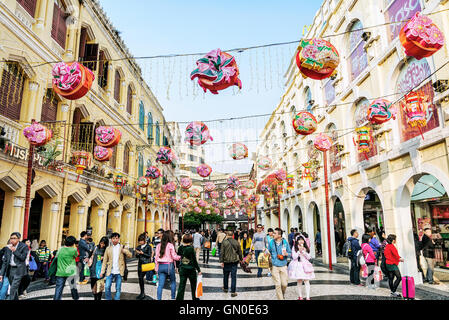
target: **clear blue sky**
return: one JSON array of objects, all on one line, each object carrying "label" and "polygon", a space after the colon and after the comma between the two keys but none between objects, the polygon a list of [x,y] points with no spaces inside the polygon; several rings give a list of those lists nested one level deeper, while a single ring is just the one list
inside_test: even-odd
[{"label": "clear blue sky", "polygon": [[[164,54],[207,52],[216,48],[227,49],[298,40],[302,37],[303,26],[311,23],[322,1],[318,0],[242,1],[235,0],[225,1],[201,1],[169,0],[165,1],[141,0],[100,0],[101,4],[115,27],[121,32],[121,36],[134,57]],[[193,96],[193,85],[188,75],[195,67],[195,61],[200,57],[175,59],[140,60],[144,75],[163,108],[167,121],[179,121],[206,120],[269,113],[275,108],[283,92],[284,74],[297,45],[291,45],[267,49],[249,50],[235,56],[240,69],[243,86],[241,93],[230,88],[218,95],[203,94],[195,83],[197,97]],[[209,149],[214,149],[215,157],[206,161],[214,161],[216,166],[222,159],[228,168],[223,170],[232,171],[237,163],[230,162],[226,152],[228,145],[223,142],[249,140],[250,153],[254,152],[259,133],[267,118],[258,118],[253,121],[229,121],[209,123],[212,133],[216,138]],[[249,127],[253,130],[243,137],[234,133]],[[217,158],[220,150],[222,154]]]}]

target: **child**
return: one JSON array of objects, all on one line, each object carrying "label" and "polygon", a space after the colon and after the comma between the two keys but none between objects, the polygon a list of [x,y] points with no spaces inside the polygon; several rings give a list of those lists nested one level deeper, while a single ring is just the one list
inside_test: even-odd
[{"label": "child", "polygon": [[299,296],[298,300],[303,300],[302,295],[302,284],[304,281],[306,292],[306,300],[310,300],[310,280],[315,278],[313,266],[309,261],[311,257],[310,254],[310,250],[303,235],[296,234],[293,242],[292,259],[288,267],[288,274],[290,279],[296,279],[298,283],[297,287]]}]

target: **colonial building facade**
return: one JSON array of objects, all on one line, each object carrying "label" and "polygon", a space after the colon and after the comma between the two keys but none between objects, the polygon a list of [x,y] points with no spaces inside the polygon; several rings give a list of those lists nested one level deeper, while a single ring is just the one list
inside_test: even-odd
[{"label": "colonial building facade", "polygon": [[[45,239],[50,249],[57,249],[61,244],[63,236],[72,235],[78,238],[81,231],[89,229],[96,244],[103,235],[112,231],[121,233],[123,244],[134,247],[138,233],[146,229],[151,235],[155,229],[167,224],[167,209],[153,204],[144,207],[144,202],[136,197],[135,181],[145,173],[145,168],[154,162],[158,148],[173,142],[165,122],[162,108],[143,78],[140,68],[132,59],[128,50],[96,0],[1,0],[0,5],[0,53],[2,72],[0,91],[0,122],[3,146],[0,156],[0,243],[5,244],[11,232],[23,230],[25,193],[26,189],[28,144],[22,133],[23,128],[34,119],[42,122],[53,129],[54,137],[47,150],[61,151],[55,160],[46,165],[44,153],[35,154],[33,181],[31,187],[31,208],[28,234],[31,239]],[[80,61],[94,72],[95,80],[89,93],[81,99],[73,101],[66,100],[54,94],[51,88],[51,77],[52,63],[59,61]],[[101,125],[113,125],[120,129],[122,136],[120,144],[115,147],[112,159],[104,164],[91,159],[94,146],[94,129]],[[91,152],[88,168],[78,177],[75,171],[73,155],[77,151]],[[168,176],[173,175],[174,167],[167,166],[161,170]],[[127,183],[118,188],[114,182],[120,175]]]},{"label": "colonial building facade", "polygon": [[[449,88],[446,84],[449,77],[449,56],[447,45],[431,57],[418,60],[406,56],[398,37],[402,23],[389,23],[409,19],[418,11],[428,14],[445,35],[449,34],[448,13],[449,2],[436,0],[393,0],[373,1],[351,0],[324,0],[305,38],[326,37],[338,50],[341,58],[337,77],[319,81],[303,78],[299,72],[294,57],[286,74],[286,87],[285,92],[262,133],[263,142],[258,145],[257,157],[269,156],[277,168],[282,167],[295,176],[295,189],[280,198],[280,211],[275,200],[259,204],[259,211],[266,227],[278,227],[279,213],[281,228],[299,227],[314,240],[317,230],[321,231],[323,263],[328,263],[328,237],[324,179],[323,154],[313,148],[313,136],[297,136],[291,124],[295,113],[304,110],[313,113],[318,121],[318,131],[330,134],[334,144],[328,154],[330,226],[332,261],[336,262],[336,253],[343,243],[335,244],[335,230],[343,240],[354,227],[361,234],[372,227],[379,233],[396,234],[399,253],[405,260],[400,266],[402,272],[413,276],[419,282],[414,241],[415,235],[420,235],[424,226],[429,225],[442,236],[446,249],[438,265],[443,268],[446,264],[449,235],[448,221],[442,212],[447,211],[447,191],[449,187],[448,129]],[[366,120],[367,108],[373,99],[381,96],[395,103],[397,118],[379,126],[371,126],[370,152],[365,156],[359,153],[353,140],[357,138],[353,129],[368,124]],[[422,91],[432,99],[427,114],[427,125],[423,130],[423,138],[418,130],[409,128],[401,104],[403,95],[412,89]],[[304,163],[311,162],[310,181],[301,178],[305,173]],[[259,182],[271,172],[258,169],[257,176]]]}]

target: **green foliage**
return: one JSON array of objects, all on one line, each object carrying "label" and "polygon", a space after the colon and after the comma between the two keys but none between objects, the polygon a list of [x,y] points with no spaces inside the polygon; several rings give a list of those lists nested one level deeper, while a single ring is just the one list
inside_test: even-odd
[{"label": "green foliage", "polygon": [[184,216],[184,224],[186,228],[194,228],[199,227],[203,224],[207,222],[211,223],[212,224],[220,224],[223,220],[224,218],[220,215],[212,213],[208,214],[205,213],[205,209],[201,213],[197,213],[193,211],[187,212]]}]

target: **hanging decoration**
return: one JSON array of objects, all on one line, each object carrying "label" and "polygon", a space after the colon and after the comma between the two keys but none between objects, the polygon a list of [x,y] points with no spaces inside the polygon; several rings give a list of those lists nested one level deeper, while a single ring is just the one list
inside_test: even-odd
[{"label": "hanging decoration", "polygon": [[246,188],[244,187],[240,189],[240,194],[245,197],[248,196],[249,192],[250,191]]},{"label": "hanging decoration", "polygon": [[149,178],[145,177],[140,177],[137,182],[137,186],[141,188],[147,188],[150,183],[150,182]]},{"label": "hanging decoration", "polygon": [[154,180],[160,177],[161,176],[161,172],[160,171],[157,167],[153,166],[151,166],[147,168],[146,172],[145,177],[147,177],[153,180]]},{"label": "hanging decoration", "polygon": [[235,143],[230,146],[229,151],[230,156],[235,160],[240,160],[244,159],[248,157],[248,149],[246,145],[242,143]]},{"label": "hanging decoration", "polygon": [[414,57],[419,60],[425,57],[429,57],[442,48],[445,43],[444,35],[428,16],[423,15],[418,11],[403,27],[400,32],[399,36],[401,43],[405,50],[406,55]]},{"label": "hanging decoration", "polygon": [[224,192],[226,197],[230,199],[235,197],[235,191],[232,189],[229,188]]},{"label": "hanging decoration", "polygon": [[175,157],[173,150],[171,148],[167,147],[163,146],[165,147],[161,147],[157,153],[157,155],[156,162],[160,162],[164,164],[171,164]]},{"label": "hanging decoration", "polygon": [[234,205],[234,201],[232,199],[228,199],[225,203],[225,206],[228,207],[232,207]]},{"label": "hanging decoration", "polygon": [[95,146],[94,151],[94,159],[100,162],[104,162],[109,161],[112,156],[113,152],[113,149],[111,148],[107,148],[99,146]]},{"label": "hanging decoration", "polygon": [[262,193],[270,193],[271,191],[271,189],[269,185],[265,184],[264,184],[262,185],[261,185],[260,189]]},{"label": "hanging decoration", "polygon": [[298,48],[298,51],[296,55],[296,62],[299,69],[304,78],[309,77],[316,80],[322,80],[336,74],[336,69],[340,62],[340,58],[337,50],[331,43],[323,39],[312,38],[314,39],[306,39],[302,40]]},{"label": "hanging decoration", "polygon": [[189,198],[189,193],[185,191],[184,190],[181,194],[181,198],[185,200]]},{"label": "hanging decoration", "polygon": [[382,124],[392,119],[396,119],[396,111],[392,107],[392,103],[387,100],[383,99],[375,99],[370,105],[367,112],[367,120],[373,124]]},{"label": "hanging decoration", "polygon": [[371,141],[370,128],[366,126],[356,128],[355,131],[357,135],[357,140],[354,140],[354,137],[353,140],[354,144],[357,148],[359,153],[363,153],[365,157],[366,160],[368,160],[368,156],[367,155],[370,151],[370,143]]},{"label": "hanging decoration", "polygon": [[96,135],[95,140],[97,145],[107,148],[111,148],[115,146],[120,142],[121,138],[121,134],[120,130],[116,129],[116,128],[104,126],[99,126],[95,131]]},{"label": "hanging decoration", "polygon": [[88,166],[90,154],[88,152],[82,151],[75,151],[77,152],[73,152],[73,155],[75,163],[76,172],[78,175],[76,182],[78,182],[80,176]]},{"label": "hanging decoration", "polygon": [[231,210],[229,209],[225,209],[224,211],[224,215],[227,216],[231,214]]},{"label": "hanging decoration", "polygon": [[272,164],[272,162],[270,158],[266,157],[261,157],[257,162],[258,167],[263,170],[269,170],[271,168]]},{"label": "hanging decoration", "polygon": [[127,180],[124,179],[122,175],[116,175],[113,181],[115,189],[117,190],[117,193],[119,193],[119,189],[120,190],[127,184]]},{"label": "hanging decoration", "polygon": [[192,182],[191,178],[187,177],[183,178],[181,178],[180,181],[181,188],[187,190],[191,188],[192,186]]},{"label": "hanging decoration", "polygon": [[52,82],[53,90],[62,97],[69,100],[76,100],[85,96],[90,89],[95,78],[95,76],[92,71],[83,65],[77,62],[68,63],[60,62],[52,68],[52,75],[53,79]]},{"label": "hanging decoration", "polygon": [[210,192],[209,193],[215,190],[216,189],[216,185],[212,182],[206,182],[204,187],[206,192]]},{"label": "hanging decoration", "polygon": [[287,190],[290,191],[294,190],[294,175],[291,175],[291,174],[287,176]]},{"label": "hanging decoration", "polygon": [[176,197],[174,196],[170,196],[168,200],[172,208],[173,207],[176,205],[177,201]]},{"label": "hanging decoration", "polygon": [[197,189],[194,189],[190,190],[190,196],[194,198],[199,198],[201,194],[201,192]]},{"label": "hanging decoration", "polygon": [[197,213],[201,213],[202,212],[201,208],[197,206],[197,207],[194,208],[194,212]]},{"label": "hanging decoration", "polygon": [[412,91],[404,97],[406,103],[402,105],[407,118],[407,122],[412,128],[417,127],[420,131],[422,138],[424,139],[422,131],[422,128],[427,125],[427,120],[426,116],[429,103],[429,97],[420,92],[416,92]]},{"label": "hanging decoration", "polygon": [[197,171],[198,175],[199,175],[204,178],[209,176],[211,174],[212,170],[212,169],[209,165],[205,164],[201,164],[201,165],[197,167]]},{"label": "hanging decoration", "polygon": [[283,183],[281,182],[279,182],[277,186],[277,193],[280,197],[284,192],[284,190]]},{"label": "hanging decoration", "polygon": [[256,188],[257,184],[256,181],[251,179],[252,180],[247,180],[249,181],[245,182],[244,186],[248,189],[252,189]]},{"label": "hanging decoration", "polygon": [[304,169],[303,173],[302,178],[309,181],[309,188],[311,185],[311,181],[313,181],[312,169],[312,165],[311,162],[307,162],[302,164],[302,165],[304,168]]},{"label": "hanging decoration", "polygon": [[332,139],[327,135],[323,133],[321,133],[316,136],[314,140],[314,145],[317,150],[325,152],[326,151],[330,149],[332,145]]},{"label": "hanging decoration", "polygon": [[275,176],[278,181],[281,182],[285,181],[287,178],[287,174],[285,170],[281,168],[282,169],[280,169],[275,172]]},{"label": "hanging decoration", "polygon": [[230,176],[227,180],[227,182],[228,188],[237,189],[240,187],[240,180],[235,176]]},{"label": "hanging decoration", "polygon": [[51,130],[39,123],[33,120],[30,126],[24,128],[23,133],[25,137],[31,145],[33,145],[36,147],[42,146],[48,143],[51,139],[53,135],[52,130]]},{"label": "hanging decoration", "polygon": [[198,201],[198,206],[202,208],[206,207],[208,203],[205,201],[201,199],[201,200]]},{"label": "hanging decoration", "polygon": [[219,202],[216,200],[212,200],[211,205],[212,207],[217,208],[219,207]]},{"label": "hanging decoration", "polygon": [[168,192],[169,193],[175,192],[177,188],[177,186],[175,182],[171,181],[169,182],[165,185]]},{"label": "hanging decoration", "polygon": [[218,94],[218,92],[236,84],[241,90],[242,86],[241,80],[238,78],[239,72],[235,58],[231,55],[218,49],[217,49],[210,52],[204,57],[198,60],[197,63],[198,68],[191,72],[190,76],[191,80],[198,78],[198,83],[206,93],[208,88],[212,94]]},{"label": "hanging decoration", "polygon": [[237,199],[234,201],[234,205],[237,206],[239,206],[239,208],[242,204],[242,200],[241,199]]},{"label": "hanging decoration", "polygon": [[219,193],[216,191],[212,191],[211,193],[210,191],[210,195],[212,199],[218,199],[219,197]]},{"label": "hanging decoration", "polygon": [[220,209],[218,208],[214,208],[213,210],[214,214],[220,214]]},{"label": "hanging decoration", "polygon": [[317,127],[318,123],[314,115],[308,112],[304,111],[303,111],[296,114],[293,119],[293,127],[296,132],[297,133],[303,135],[309,135],[313,133],[317,130]]},{"label": "hanging decoration", "polygon": [[210,134],[210,132],[207,126],[207,125],[202,122],[198,121],[194,121],[190,123],[189,123],[187,127],[186,126],[185,137],[185,141],[189,143],[193,146],[199,146],[205,143],[209,140],[213,141],[213,139]]}]

